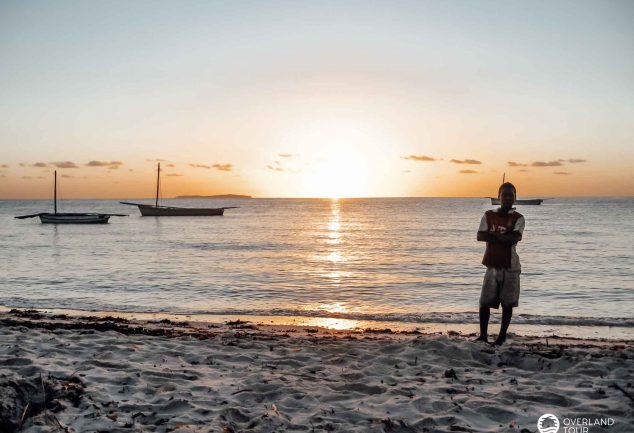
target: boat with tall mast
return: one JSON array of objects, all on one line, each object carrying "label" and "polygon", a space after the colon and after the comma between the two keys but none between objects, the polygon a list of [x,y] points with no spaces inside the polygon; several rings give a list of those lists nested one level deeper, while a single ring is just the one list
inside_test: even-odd
[{"label": "boat with tall mast", "polygon": [[125,205],[137,206],[142,216],[222,216],[226,209],[238,208],[234,206],[217,208],[195,208],[168,206],[163,206],[159,205],[160,187],[160,176],[161,172],[160,161],[157,168],[157,176],[156,189],[155,204],[151,205],[138,203],[126,202],[119,202]]},{"label": "boat with tall mast", "polygon": [[[541,205],[545,199],[537,198],[535,199],[516,199],[515,204],[518,205]],[[491,201],[491,205],[501,205],[500,201],[498,197],[488,197]],[[502,183],[506,182],[505,181],[505,174],[504,172]]]},{"label": "boat with tall mast", "polygon": [[54,171],[54,192],[53,203],[54,213],[49,212],[18,216],[14,217],[17,219],[23,219],[36,217],[40,218],[41,223],[56,224],[103,224],[108,223],[110,216],[128,216],[123,214],[99,213],[62,213],[58,212],[57,203],[57,171]]}]

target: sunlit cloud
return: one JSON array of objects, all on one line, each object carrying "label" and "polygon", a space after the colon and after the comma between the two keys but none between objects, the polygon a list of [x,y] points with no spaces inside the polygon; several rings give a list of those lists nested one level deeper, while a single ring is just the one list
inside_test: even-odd
[{"label": "sunlit cloud", "polygon": [[33,164],[33,167],[41,168],[45,168],[49,166],[47,165],[49,164],[41,162],[37,162]]},{"label": "sunlit cloud", "polygon": [[270,165],[267,165],[267,168],[274,171],[282,172],[285,170],[282,167]]},{"label": "sunlit cloud", "polygon": [[157,158],[155,159],[147,159],[144,161],[149,162],[163,162],[167,160]]},{"label": "sunlit cloud", "polygon": [[32,179],[32,177],[30,176],[22,176],[22,179]]},{"label": "sunlit cloud", "polygon": [[61,177],[64,178],[73,178],[73,176],[66,174],[62,174]]},{"label": "sunlit cloud", "polygon": [[9,165],[7,164],[0,164],[0,168],[5,169],[5,168],[9,168]]},{"label": "sunlit cloud", "polygon": [[408,156],[400,157],[403,159],[417,161],[428,161],[426,162],[436,161],[436,158],[424,155],[414,155],[412,154]]},{"label": "sunlit cloud", "polygon": [[569,175],[573,174],[569,172],[557,171],[555,172],[554,173],[554,174],[559,175]]},{"label": "sunlit cloud", "polygon": [[460,164],[468,164],[477,165],[482,164],[482,162],[478,160],[470,159],[459,160],[455,159],[451,159],[450,161],[451,163]]},{"label": "sunlit cloud", "polygon": [[280,157],[285,158],[289,158],[294,156],[293,154],[283,153],[284,154],[279,154]]},{"label": "sunlit cloud", "polygon": [[170,163],[166,165],[168,166],[166,167],[174,168],[175,166],[175,164],[171,163]]},{"label": "sunlit cloud", "polygon": [[80,167],[73,162],[69,161],[59,161],[57,162],[52,162],[51,165],[57,168],[78,168]]},{"label": "sunlit cloud", "polygon": [[191,167],[195,168],[199,168],[210,169],[214,168],[220,171],[231,171],[233,170],[233,166],[231,163],[219,164],[218,163],[211,165],[189,163],[188,165]]},{"label": "sunlit cloud", "polygon": [[171,177],[179,177],[183,176],[182,174],[174,173],[170,173],[166,174],[166,176]]},{"label": "sunlit cloud", "polygon": [[122,164],[123,166],[123,162],[119,161],[102,161],[92,160],[85,164],[85,166],[90,167],[106,167],[110,169],[118,169]]},{"label": "sunlit cloud", "polygon": [[531,164],[531,166],[536,167],[551,167],[562,166],[562,160],[558,160],[554,161],[536,161]]},{"label": "sunlit cloud", "polygon": [[582,159],[570,158],[570,159],[566,160],[570,163],[583,163],[588,161],[584,159]]},{"label": "sunlit cloud", "polygon": [[475,170],[465,169],[467,170],[460,170],[459,173],[462,174],[475,174],[479,172]]},{"label": "sunlit cloud", "polygon": [[226,163],[224,164],[213,164],[213,168],[215,168],[220,171],[232,171],[233,169],[233,165],[230,163]]},{"label": "sunlit cloud", "polygon": [[528,166],[528,164],[515,162],[516,161],[508,161],[508,163],[507,163],[509,167],[524,167]]}]

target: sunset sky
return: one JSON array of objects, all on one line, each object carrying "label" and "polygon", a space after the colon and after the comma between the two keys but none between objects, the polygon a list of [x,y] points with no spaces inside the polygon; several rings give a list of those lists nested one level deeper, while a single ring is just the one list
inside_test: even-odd
[{"label": "sunset sky", "polygon": [[164,195],[234,193],[265,197],[395,196],[482,196],[494,194],[503,174],[518,187],[519,196],[596,195],[633,195],[634,187],[634,1],[577,1],[545,2],[493,1],[258,1],[132,1],[83,2],[0,1],[0,198],[49,198],[53,171],[57,168],[64,197],[152,197],[157,159],[164,161]]}]

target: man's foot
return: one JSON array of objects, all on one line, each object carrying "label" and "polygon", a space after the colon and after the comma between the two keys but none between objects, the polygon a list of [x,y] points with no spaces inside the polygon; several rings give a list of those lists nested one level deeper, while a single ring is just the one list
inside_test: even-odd
[{"label": "man's foot", "polygon": [[499,337],[493,342],[493,346],[498,346],[498,347],[504,344],[506,340],[506,337],[497,336]]},{"label": "man's foot", "polygon": [[488,338],[485,336],[481,336],[474,340],[474,342],[483,342],[488,344]]}]

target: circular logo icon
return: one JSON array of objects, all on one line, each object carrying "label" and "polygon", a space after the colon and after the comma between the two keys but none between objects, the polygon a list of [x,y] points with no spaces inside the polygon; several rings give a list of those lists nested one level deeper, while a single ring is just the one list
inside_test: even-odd
[{"label": "circular logo icon", "polygon": [[560,425],[558,418],[554,415],[548,413],[541,416],[537,422],[537,426],[540,433],[557,433],[559,429]]}]

